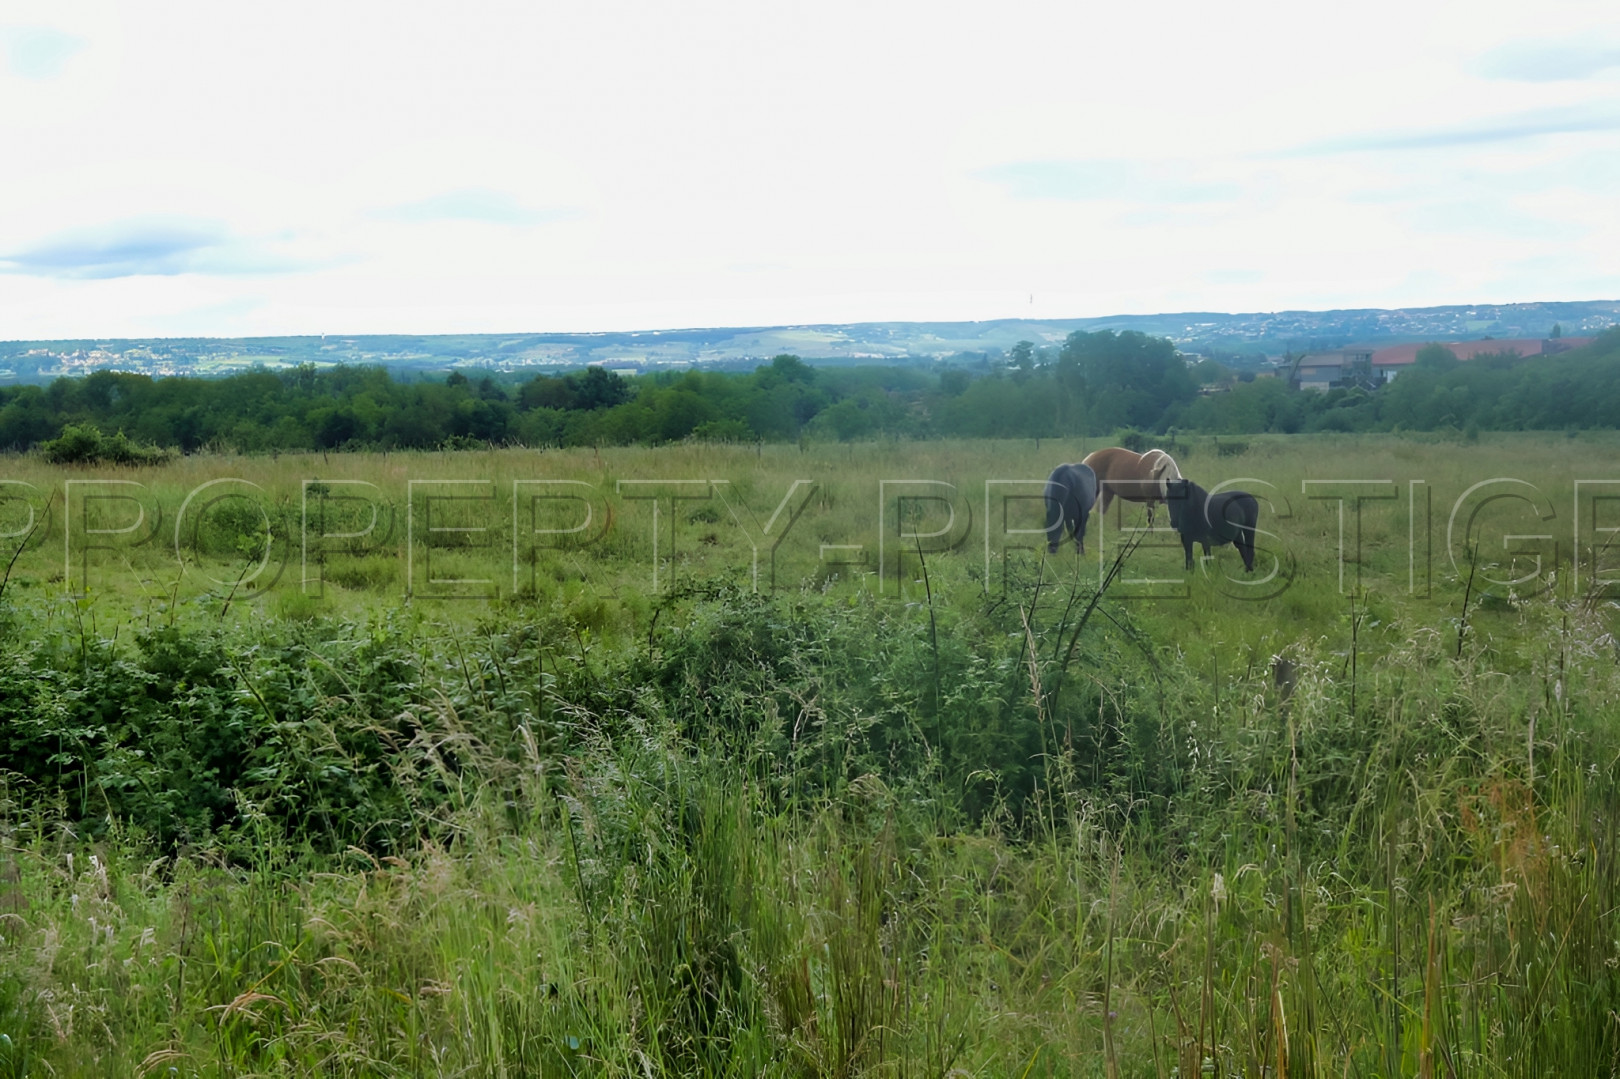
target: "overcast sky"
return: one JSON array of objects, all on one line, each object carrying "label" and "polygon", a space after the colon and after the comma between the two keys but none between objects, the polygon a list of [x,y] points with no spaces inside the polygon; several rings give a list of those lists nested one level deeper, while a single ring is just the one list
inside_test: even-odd
[{"label": "overcast sky", "polygon": [[1620,298],[1620,23],[1611,0],[1582,3],[1137,4],[535,0],[518,3],[167,3],[4,0],[0,23],[0,339],[107,336],[570,331],[879,320],[1073,317],[1188,310],[1235,311]]}]

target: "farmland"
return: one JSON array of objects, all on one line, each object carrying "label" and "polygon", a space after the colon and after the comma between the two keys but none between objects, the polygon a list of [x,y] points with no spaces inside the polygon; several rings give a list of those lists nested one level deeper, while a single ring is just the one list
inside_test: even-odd
[{"label": "farmland", "polygon": [[1106,440],[909,441],[243,456],[201,453],[141,468],[51,466],[37,455],[0,458],[0,1075],[1191,1075],[1600,1074],[1618,1066],[1620,981],[1613,579],[1620,434],[1184,436],[1173,448],[1187,476],[1256,493],[1264,533],[1253,577],[1228,547],[1187,573],[1176,536],[1145,531],[1135,505],[1091,523],[1086,554],[1044,556],[1038,481]]}]

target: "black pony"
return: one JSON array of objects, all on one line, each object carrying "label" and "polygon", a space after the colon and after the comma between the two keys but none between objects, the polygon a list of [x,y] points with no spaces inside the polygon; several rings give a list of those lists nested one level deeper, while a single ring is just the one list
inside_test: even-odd
[{"label": "black pony", "polygon": [[1167,493],[1171,525],[1180,533],[1186,554],[1186,569],[1193,568],[1193,543],[1200,542],[1207,557],[1213,545],[1233,543],[1242,557],[1247,572],[1254,570],[1254,543],[1259,509],[1256,497],[1246,492],[1231,489],[1213,495],[1189,479],[1168,482]]},{"label": "black pony", "polygon": [[1066,527],[1073,534],[1079,551],[1084,554],[1084,540],[1089,514],[1097,498],[1098,482],[1095,472],[1085,464],[1061,464],[1053,470],[1045,484],[1046,526],[1049,553],[1057,553]]}]

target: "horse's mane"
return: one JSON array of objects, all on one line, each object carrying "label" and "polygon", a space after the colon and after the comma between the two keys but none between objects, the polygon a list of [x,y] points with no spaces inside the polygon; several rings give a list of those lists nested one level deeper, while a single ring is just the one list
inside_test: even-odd
[{"label": "horse's mane", "polygon": [[1155,448],[1147,451],[1142,455],[1145,463],[1150,461],[1148,478],[1159,483],[1161,492],[1167,490],[1168,483],[1183,478],[1175,461],[1168,453],[1160,449]]}]

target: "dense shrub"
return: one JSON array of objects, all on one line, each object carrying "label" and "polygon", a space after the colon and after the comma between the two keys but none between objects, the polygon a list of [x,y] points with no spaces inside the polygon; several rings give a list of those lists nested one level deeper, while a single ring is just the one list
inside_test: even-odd
[{"label": "dense shrub", "polygon": [[9,642],[0,672],[0,757],[42,797],[95,831],[118,819],[168,845],[226,839],[255,817],[325,850],[355,843],[386,849],[414,831],[411,800],[436,797],[433,770],[444,762],[412,741],[434,712],[420,707],[424,690],[404,651],[347,627],[296,628],[284,625],[243,637],[215,630],[162,628],[142,633],[134,650],[90,637],[56,636]]},{"label": "dense shrub", "polygon": [[1137,453],[1142,453],[1151,448],[1149,436],[1135,429],[1127,428],[1117,433],[1115,440],[1118,445]]},{"label": "dense shrub", "polygon": [[105,435],[93,425],[70,425],[64,428],[60,437],[42,443],[41,451],[49,462],[60,464],[98,464],[107,463],[125,465],[160,464],[170,459],[170,452],[159,447],[139,444],[130,440],[120,431],[111,436]]},{"label": "dense shrub", "polygon": [[[240,628],[168,626],[144,630],[130,647],[71,632],[8,638],[0,665],[0,757],[34,792],[94,830],[118,819],[169,845],[212,841],[264,826],[327,850],[352,844],[387,851],[425,830],[455,788],[503,783],[525,753],[566,756],[587,739],[634,737],[663,725],[694,746],[724,747],[784,799],[821,798],[866,775],[947,803],[971,820],[1005,808],[1017,815],[1036,789],[1072,782],[1167,798],[1175,782],[1163,759],[1164,734],[1152,695],[1133,701],[1131,722],[1099,725],[1094,681],[1066,676],[1083,665],[1140,683],[1140,655],[1077,640],[1076,598],[1032,612],[1041,662],[1053,678],[1036,707],[1018,611],[1003,604],[979,619],[871,599],[851,607],[810,595],[773,598],[715,585],[664,597],[646,647],[569,653],[575,634],[561,626],[495,625],[465,639],[435,640],[384,625],[367,628],[321,620],[256,622]],[[1054,773],[1051,752],[1060,741],[1068,747],[1064,776]]]}]

